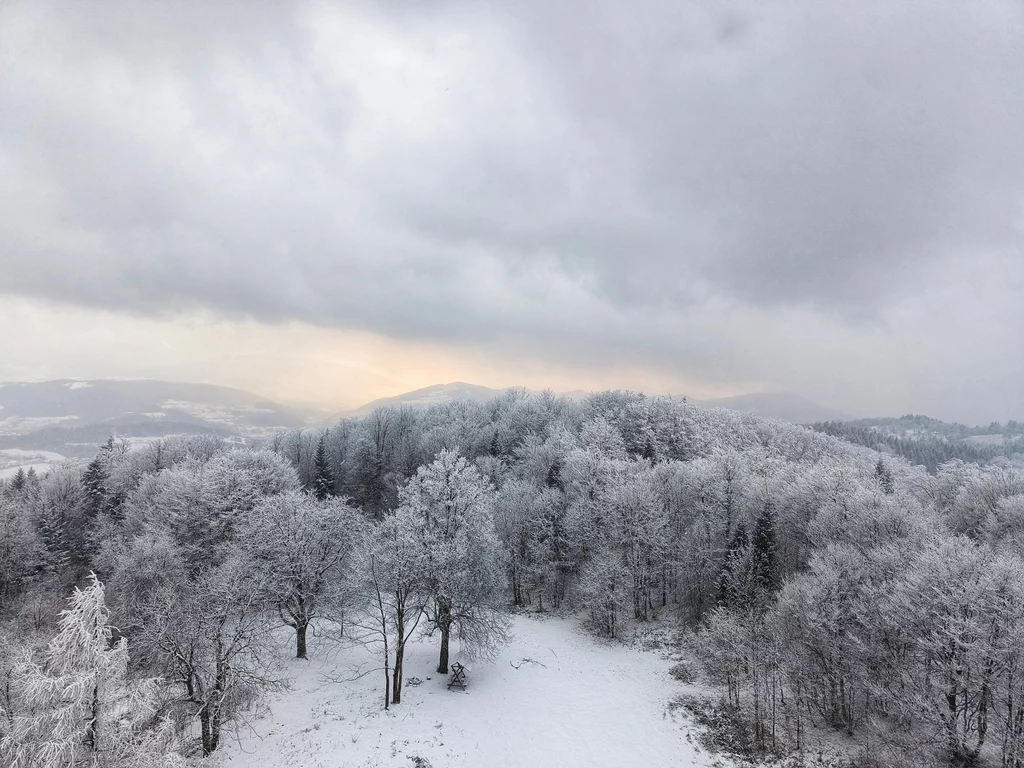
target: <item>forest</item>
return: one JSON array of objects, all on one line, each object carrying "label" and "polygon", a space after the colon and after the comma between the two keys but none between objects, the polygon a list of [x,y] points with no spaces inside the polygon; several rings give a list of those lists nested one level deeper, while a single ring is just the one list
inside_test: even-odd
[{"label": "forest", "polygon": [[246,446],[205,435],[137,442],[111,438],[91,461],[61,465],[47,474],[19,473],[0,490],[0,764],[14,766],[183,766],[217,754],[227,729],[288,683],[273,633],[286,629],[295,658],[321,652],[311,633],[368,646],[379,657],[380,708],[402,707],[405,644],[425,633],[436,645],[438,673],[448,672],[451,645],[485,660],[506,642],[511,611],[553,612],[580,617],[588,631],[616,643],[640,625],[669,626],[700,677],[719,692],[707,704],[742,724],[756,756],[800,753],[809,732],[829,731],[850,746],[851,766],[1024,765],[1024,466],[1010,457],[991,457],[982,464],[951,458],[932,467],[806,428],[672,399],[619,391],[595,392],[581,402],[511,390],[487,403],[452,402],[419,409],[386,407],[320,431],[292,430]]},{"label": "forest", "polygon": [[863,446],[902,457],[913,464],[925,466],[933,475],[941,465],[956,459],[981,464],[1024,453],[1024,426],[1012,419],[1006,423],[993,422],[987,426],[970,427],[957,423],[948,423],[921,415],[910,414],[894,419],[860,419],[852,421],[831,421],[814,423],[811,427],[816,430]]}]

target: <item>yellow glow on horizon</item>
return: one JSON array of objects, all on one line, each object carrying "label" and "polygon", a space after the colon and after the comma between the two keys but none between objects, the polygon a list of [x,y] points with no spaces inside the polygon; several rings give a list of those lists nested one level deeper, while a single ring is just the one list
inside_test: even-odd
[{"label": "yellow glow on horizon", "polygon": [[26,330],[0,334],[0,380],[70,378],[138,377],[214,383],[245,389],[281,402],[340,410],[355,408],[367,402],[436,384],[462,381],[500,389],[511,386],[560,391],[626,388],[654,393],[686,394],[698,398],[726,396],[740,392],[699,386],[656,371],[610,365],[590,366],[560,365],[523,355],[513,359],[485,347],[394,339],[365,331],[325,328],[294,321],[276,324],[247,319],[226,319],[202,311],[169,317],[138,317],[103,309],[73,307],[36,300],[5,296],[0,299],[0,327]]}]

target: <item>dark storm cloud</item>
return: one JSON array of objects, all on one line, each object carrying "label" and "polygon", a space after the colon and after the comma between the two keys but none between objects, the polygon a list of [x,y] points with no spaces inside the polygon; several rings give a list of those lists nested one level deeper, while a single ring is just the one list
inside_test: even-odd
[{"label": "dark storm cloud", "polygon": [[[325,4],[20,3],[0,5],[0,291],[166,315],[196,307],[272,321],[295,319],[410,338],[494,344],[577,361],[622,360],[726,380],[731,377],[796,388],[807,365],[790,345],[781,345],[774,361],[752,362],[748,353],[786,325],[775,313],[808,312],[828,319],[813,344],[828,347],[827,329],[890,328],[902,343],[935,339],[930,313],[953,264],[994,257],[1007,278],[979,302],[995,308],[1006,347],[1020,342],[1024,320],[1008,289],[1019,280],[1024,202],[1024,8],[1015,3],[758,3],[580,2]],[[950,310],[969,321],[974,306],[967,300]]]}]

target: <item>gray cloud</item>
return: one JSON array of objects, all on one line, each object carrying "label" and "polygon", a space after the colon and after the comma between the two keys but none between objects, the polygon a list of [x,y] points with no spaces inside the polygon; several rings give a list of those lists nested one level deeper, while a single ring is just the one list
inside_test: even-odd
[{"label": "gray cloud", "polygon": [[[578,364],[644,365],[712,382],[749,381],[800,390],[807,380],[825,400],[837,386],[848,406],[886,407],[885,397],[856,394],[887,376],[923,383],[937,370],[988,368],[996,379],[1017,373],[1000,353],[1024,343],[1024,318],[1013,290],[1023,277],[1024,207],[1024,11],[1018,3],[738,3],[600,2],[268,4],[108,2],[97,8],[21,1],[0,5],[0,291],[151,315],[206,307],[227,315],[378,331],[399,338],[481,345]],[[987,292],[940,304],[960,266],[984,259],[1002,278]],[[885,353],[809,359],[800,351],[868,341],[927,349],[926,363]],[[963,399],[982,394],[968,383],[921,388],[918,399],[964,417]],[[981,306],[1000,344],[972,347]],[[1000,413],[1024,415],[1024,397],[999,387]]]}]

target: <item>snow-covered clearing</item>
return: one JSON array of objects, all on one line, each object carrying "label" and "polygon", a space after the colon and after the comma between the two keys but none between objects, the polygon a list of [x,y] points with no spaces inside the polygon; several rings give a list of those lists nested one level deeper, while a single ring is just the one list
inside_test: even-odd
[{"label": "snow-covered clearing", "polygon": [[551,617],[516,616],[513,641],[494,662],[472,664],[467,692],[447,691],[447,676],[436,674],[437,640],[409,644],[402,703],[382,711],[382,672],[374,672],[354,682],[324,683],[324,677],[350,678],[358,664],[371,664],[373,658],[363,649],[342,650],[327,658],[322,647],[311,647],[311,661],[289,661],[292,690],[270,702],[270,713],[256,720],[223,747],[225,768],[368,768],[375,766],[411,768],[413,755],[427,760],[436,768],[600,768],[722,766],[728,763],[698,747],[681,714],[670,712],[666,704],[681,688],[667,673],[671,662],[654,653],[596,640],[582,631],[576,621]]}]

